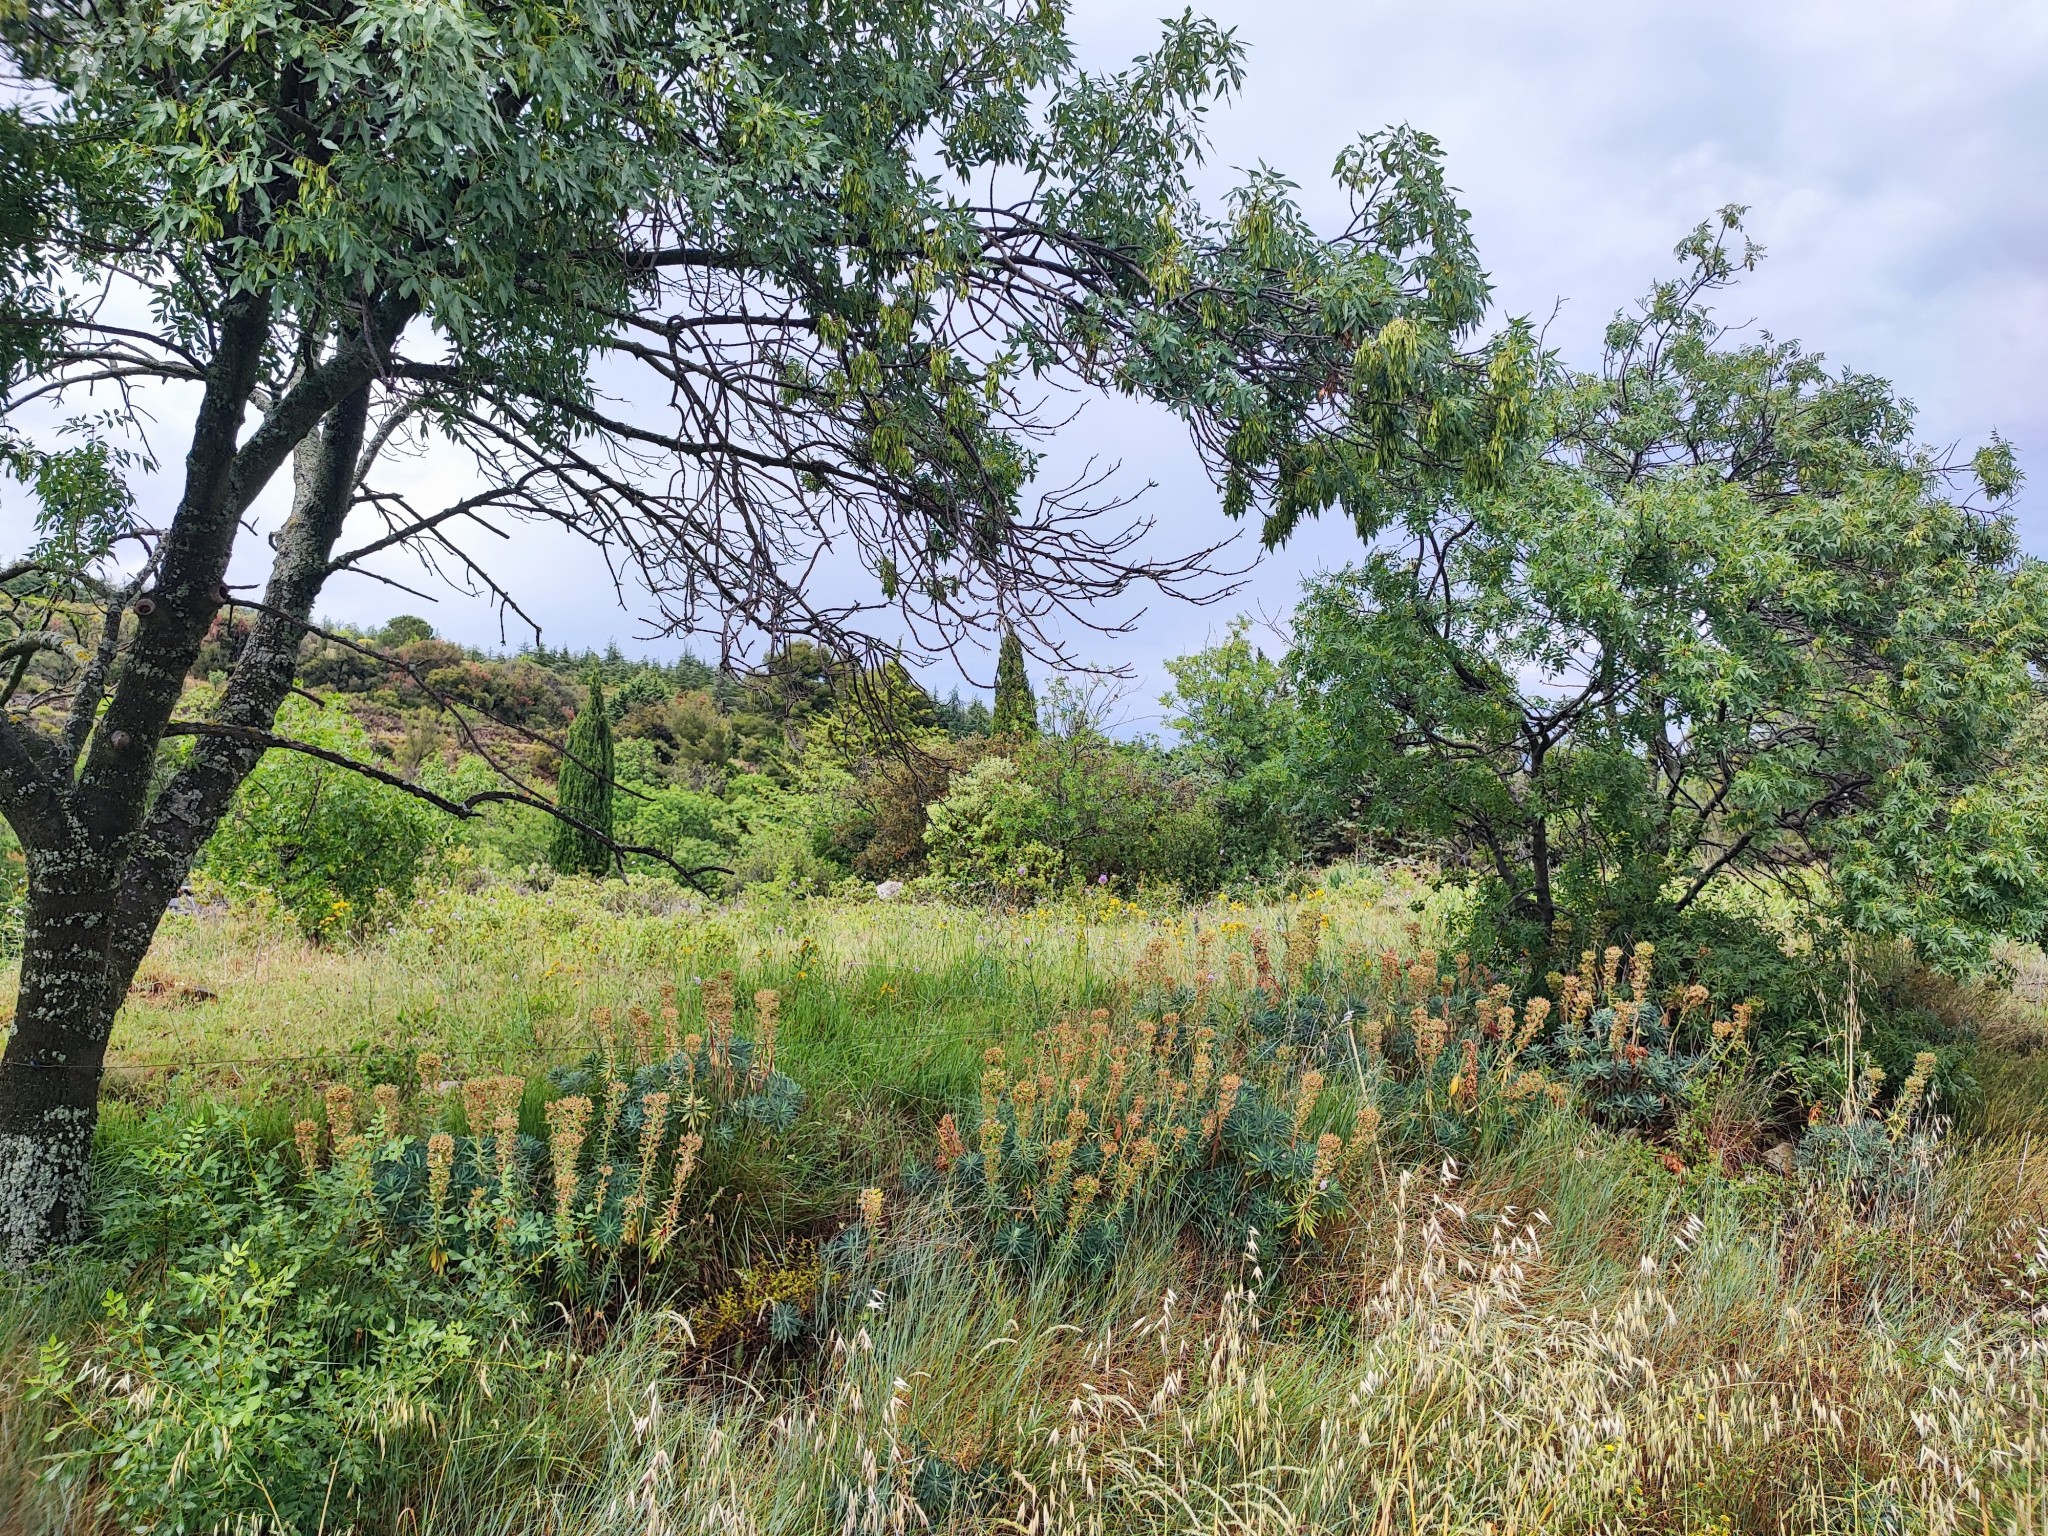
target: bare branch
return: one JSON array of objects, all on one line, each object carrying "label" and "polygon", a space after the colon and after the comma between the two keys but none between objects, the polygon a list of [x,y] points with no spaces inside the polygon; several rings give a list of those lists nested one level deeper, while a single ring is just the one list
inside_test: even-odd
[{"label": "bare branch", "polygon": [[415,797],[456,818],[469,821],[483,814],[482,807],[494,803],[514,804],[543,812],[600,842],[618,857],[643,856],[663,863],[701,892],[706,892],[698,876],[733,873],[729,867],[713,865],[686,866],[656,847],[620,842],[549,801],[521,789],[481,791],[457,801],[383,769],[338,752],[254,728],[199,721],[174,721],[164,729],[167,737],[185,736],[223,739],[248,747],[291,751],[323,761]]}]

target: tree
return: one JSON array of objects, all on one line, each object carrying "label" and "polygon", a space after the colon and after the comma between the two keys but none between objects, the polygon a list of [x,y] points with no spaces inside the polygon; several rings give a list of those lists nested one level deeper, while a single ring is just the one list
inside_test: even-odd
[{"label": "tree", "polygon": [[1036,702],[1026,670],[1023,646],[1015,632],[1006,630],[1000,646],[990,729],[994,735],[1008,737],[1027,737],[1037,734]]},{"label": "tree", "polygon": [[1250,643],[1249,620],[1239,618],[1221,644],[1165,663],[1175,686],[1160,700],[1180,740],[1176,756],[1203,782],[1220,818],[1223,862],[1232,873],[1260,873],[1286,862],[1327,835],[1331,817],[1308,807],[1311,785],[1302,781],[1294,755],[1298,711],[1288,668]]},{"label": "tree", "polygon": [[[1145,584],[1182,591],[1207,579],[1211,552],[1141,558],[1144,521],[1111,518],[1088,484],[1026,502],[1046,421],[1035,380],[1058,380],[1154,398],[1184,417],[1237,512],[1268,505],[1280,523],[1342,498],[1360,514],[1463,459],[1500,460],[1519,431],[1526,338],[1472,343],[1486,289],[1428,139],[1402,130],[1365,140],[1338,165],[1357,217],[1334,241],[1317,237],[1277,176],[1257,175],[1215,216],[1191,195],[1205,112],[1241,78],[1237,43],[1193,16],[1169,24],[1157,51],[1110,75],[1074,68],[1059,7],[1005,0],[510,2],[165,8],[128,0],[25,0],[0,14],[0,45],[44,112],[36,130],[94,172],[55,178],[27,239],[43,277],[5,320],[38,344],[9,351],[8,410],[56,413],[96,388],[79,472],[40,479],[41,545],[0,580],[12,622],[0,645],[15,682],[0,720],[0,807],[27,852],[29,890],[19,1000],[0,1080],[0,1263],[82,1231],[84,1175],[108,1031],[167,902],[264,750],[323,751],[272,729],[326,581],[398,554],[518,610],[470,541],[524,518],[596,540],[665,624],[876,654],[875,614],[899,615],[921,645],[946,645],[1000,613],[1030,628]],[[115,436],[190,403],[173,509],[150,525],[135,519]],[[246,516],[287,462],[292,492],[260,598],[222,586]],[[219,698],[201,717],[181,712],[186,674],[225,607],[254,615]],[[404,457],[432,438],[472,460],[478,489],[440,508],[416,504]],[[828,547],[863,561],[873,586],[826,604],[809,578]],[[551,807],[518,783],[439,805],[466,816],[492,797]],[[167,740],[192,748],[160,784]],[[345,547],[352,512],[380,530]]]},{"label": "tree", "polygon": [[1376,825],[1444,837],[1467,848],[1487,873],[1504,946],[1543,959],[1551,944],[1651,936],[1730,880],[1771,881],[1825,900],[1851,931],[1910,939],[1930,963],[1967,970],[1999,935],[2032,936],[2048,914],[2048,781],[2023,746],[2048,645],[2048,570],[2021,555],[2006,502],[2018,482],[2002,444],[1955,464],[1914,445],[1911,409],[1881,379],[1828,369],[1794,341],[1730,339],[1712,320],[1708,301],[1754,259],[1733,210],[1680,245],[1688,269],[1610,326],[1598,373],[1555,372],[1538,403],[1548,447],[1500,490],[1420,509],[1356,568],[1311,585],[1299,614],[1293,667],[1312,756],[1338,792],[1360,796]]},{"label": "tree", "polygon": [[615,862],[613,829],[614,749],[611,724],[601,682],[592,676],[587,700],[572,722],[566,737],[557,793],[557,808],[566,815],[555,823],[550,862],[559,873],[602,876],[611,873]]},{"label": "tree", "polygon": [[[316,940],[358,935],[410,897],[424,865],[452,824],[422,800],[324,759],[297,753],[268,754],[244,782],[205,851],[206,873],[225,887],[268,891],[307,937]],[[325,710],[293,698],[281,708],[278,726],[297,739],[357,758],[368,755],[368,734],[346,709],[330,704]]]}]

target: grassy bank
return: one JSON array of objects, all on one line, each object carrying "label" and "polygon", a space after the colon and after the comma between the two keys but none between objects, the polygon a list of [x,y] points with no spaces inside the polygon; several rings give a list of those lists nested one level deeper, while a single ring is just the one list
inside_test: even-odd
[{"label": "grassy bank", "polygon": [[[0,1527],[203,1529],[222,1516],[310,1531],[1493,1531],[2027,1531],[2048,1528],[2048,1371],[2037,1310],[2047,1203],[2036,1031],[2015,1008],[1987,1046],[1985,1128],[1852,1178],[1706,1151],[1675,1133],[1602,1130],[1566,1092],[1476,1099],[1449,1044],[1434,1088],[1381,1096],[1388,1119],[1354,1159],[1361,1108],[1385,1067],[1300,1030],[1432,941],[1434,912],[1417,885],[1370,875],[1296,904],[1148,911],[1115,901],[1021,916],[928,905],[803,903],[705,911],[629,886],[444,892],[365,945],[314,950],[258,916],[173,919],[119,1025],[101,1161],[105,1235],[0,1300]],[[1135,1194],[1093,1268],[1007,1259],[992,1185],[969,1178],[976,1132],[1053,1020],[1099,1018],[1104,1041],[1144,1041],[1164,998],[1215,1020],[1217,1069],[1270,1083],[1270,1140],[1243,1153],[1238,1188],[1327,1139],[1344,1143],[1343,1192],[1312,1225],[1195,1220],[1196,1193]],[[631,1074],[632,1034],[706,1029],[698,983],[728,970],[754,1055],[728,1098],[781,1075],[802,1088],[801,1110],[721,1139],[713,1106],[688,1231],[658,1262],[593,1223],[572,1257],[541,1191],[524,1269],[512,1211],[472,1196],[464,1239],[404,1226],[390,1182],[445,1124],[484,1158],[525,1156],[428,1081],[515,1079],[503,1122],[560,1151],[550,1104],[592,1090],[558,1074],[605,1055],[603,1077]],[[342,1324],[380,1306],[419,1333],[368,1358]],[[1502,1117],[1455,1160],[1429,1139],[1430,1114],[1480,1121]],[[1050,1255],[1110,1200],[1112,1146],[1093,1215],[1054,1211]],[[332,1140],[305,1174],[293,1144],[302,1121]],[[335,1082],[353,1083],[359,1119],[335,1124]],[[755,992],[776,993],[766,1067]],[[367,1123],[376,1084],[395,1084],[382,1131]],[[946,1172],[943,1115],[968,1149]],[[1742,1099],[1740,1084],[1719,1083],[1713,1114]]]}]

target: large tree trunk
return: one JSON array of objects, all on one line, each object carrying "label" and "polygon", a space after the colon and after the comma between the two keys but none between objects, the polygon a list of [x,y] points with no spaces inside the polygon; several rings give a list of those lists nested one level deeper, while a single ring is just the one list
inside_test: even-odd
[{"label": "large tree trunk", "polygon": [[[136,784],[132,803],[123,804],[118,786],[133,776],[108,769],[135,750],[134,738],[104,741],[124,702],[118,690],[76,785],[45,779],[31,802],[11,794],[8,809],[28,853],[29,903],[16,1021],[0,1060],[0,1268],[18,1267],[55,1245],[76,1241],[85,1231],[90,1156],[104,1058],[114,1018],[169,902],[261,751],[218,739],[203,740],[152,803]],[[323,422],[298,442],[293,510],[281,532],[263,612],[214,715],[222,723],[267,730],[292,682],[299,644],[350,506],[368,409],[369,384],[364,381],[334,403]],[[240,496],[231,496],[223,546],[166,563],[162,591],[176,575],[183,584],[157,604],[154,616],[177,623],[171,643],[140,633],[134,649],[147,655],[141,676],[131,652],[127,679],[165,701],[160,717],[147,725],[151,759],[214,608]],[[29,739],[27,750],[49,768],[47,747]]]},{"label": "large tree trunk", "polygon": [[75,1241],[84,1231],[87,1171],[103,1062],[113,1011],[107,989],[107,964],[114,892],[110,869],[80,840],[68,852],[32,852],[29,857],[30,888],[16,1017],[0,1065],[0,1268],[20,1266],[51,1244]]}]

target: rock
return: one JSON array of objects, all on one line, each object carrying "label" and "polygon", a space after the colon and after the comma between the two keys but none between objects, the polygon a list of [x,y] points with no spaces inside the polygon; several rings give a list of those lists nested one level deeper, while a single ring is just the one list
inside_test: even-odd
[{"label": "rock", "polygon": [[1762,1155],[1761,1161],[1766,1167],[1782,1176],[1789,1176],[1793,1170],[1794,1162],[1794,1149],[1791,1142],[1785,1141],[1768,1148]]},{"label": "rock", "polygon": [[884,901],[890,901],[901,895],[905,888],[904,881],[893,879],[889,879],[877,885],[875,892],[878,899]]}]

